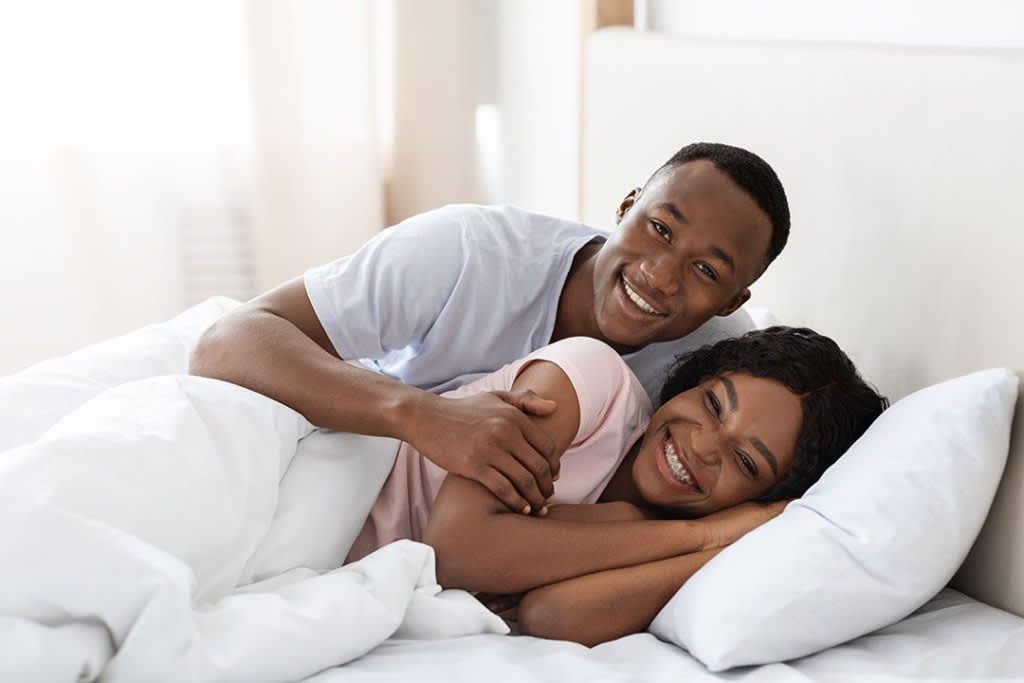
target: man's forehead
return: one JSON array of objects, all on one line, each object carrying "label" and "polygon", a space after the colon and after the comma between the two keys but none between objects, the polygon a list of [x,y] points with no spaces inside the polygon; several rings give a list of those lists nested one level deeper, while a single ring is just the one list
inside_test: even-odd
[{"label": "man's forehead", "polygon": [[756,262],[749,265],[759,272],[762,266],[761,260],[767,252],[771,237],[771,224],[768,216],[752,197],[711,161],[702,159],[685,163],[671,169],[665,169],[654,178],[641,198],[650,210],[662,210],[670,214],[677,210],[689,223],[707,223],[707,227],[714,228],[717,243],[734,257],[744,260],[754,258]]},{"label": "man's forehead", "polygon": [[684,163],[677,166],[664,168],[648,184],[647,190],[652,194],[670,195],[681,200],[689,200],[726,193],[743,192],[728,175],[709,160],[701,159]]}]

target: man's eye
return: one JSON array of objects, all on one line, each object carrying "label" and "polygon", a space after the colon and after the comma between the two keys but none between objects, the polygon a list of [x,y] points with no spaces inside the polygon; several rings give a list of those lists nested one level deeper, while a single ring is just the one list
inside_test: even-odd
[{"label": "man's eye", "polygon": [[721,418],[721,404],[713,392],[709,390],[705,392],[709,406],[709,409],[716,418]]},{"label": "man's eye", "polygon": [[741,451],[735,451],[742,465],[748,472],[751,476],[756,478],[757,474],[757,468],[747,455]]},{"label": "man's eye", "polygon": [[698,263],[697,267],[703,274],[711,279],[711,280],[716,281],[718,280],[718,276],[717,272],[706,263]]},{"label": "man's eye", "polygon": [[656,221],[652,221],[651,224],[654,231],[663,238],[667,241],[671,241],[672,232],[665,226],[661,224]]}]

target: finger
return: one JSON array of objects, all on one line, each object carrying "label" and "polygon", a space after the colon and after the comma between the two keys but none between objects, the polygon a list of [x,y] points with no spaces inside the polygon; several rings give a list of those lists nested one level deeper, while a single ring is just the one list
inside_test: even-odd
[{"label": "finger", "polygon": [[529,515],[533,508],[525,498],[521,496],[516,488],[508,478],[501,472],[493,467],[487,466],[476,480],[487,488],[494,496],[512,511]]},{"label": "finger", "polygon": [[534,450],[529,443],[523,441],[511,449],[512,454],[519,464],[526,468],[534,479],[535,485],[545,499],[550,498],[554,493],[553,474],[548,460]]},{"label": "finger", "polygon": [[532,448],[548,462],[553,478],[557,477],[560,465],[558,455],[555,451],[555,444],[552,438],[539,426],[535,424],[528,418],[520,414],[521,419],[516,422],[520,430]]},{"label": "finger", "polygon": [[539,396],[531,390],[518,390],[516,391],[493,391],[494,394],[510,405],[526,413],[537,416],[544,416],[549,415],[557,409],[557,402]]},{"label": "finger", "polygon": [[485,603],[490,610],[496,614],[500,615],[517,606],[519,601],[517,598],[513,598],[509,596],[505,596],[489,603]]},{"label": "finger", "polygon": [[504,458],[492,463],[493,467],[503,474],[514,486],[520,495],[528,501],[534,512],[540,512],[546,505],[547,498],[538,487],[534,475],[514,457],[507,454]]},{"label": "finger", "polygon": [[557,402],[540,396],[531,390],[527,390],[523,396],[519,404],[520,410],[531,415],[538,416],[546,416],[552,414],[557,408]]}]

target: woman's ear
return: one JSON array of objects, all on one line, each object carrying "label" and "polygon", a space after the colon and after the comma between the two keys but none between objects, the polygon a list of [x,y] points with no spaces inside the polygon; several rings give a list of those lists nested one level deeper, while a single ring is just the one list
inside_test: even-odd
[{"label": "woman's ear", "polygon": [[641,187],[635,187],[629,191],[616,210],[615,221],[616,225],[618,225],[627,212],[635,203],[641,191]]}]

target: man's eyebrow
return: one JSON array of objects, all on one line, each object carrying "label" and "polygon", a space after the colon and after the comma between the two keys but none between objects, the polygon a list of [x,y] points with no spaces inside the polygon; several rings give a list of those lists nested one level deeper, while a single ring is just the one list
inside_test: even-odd
[{"label": "man's eyebrow", "polygon": [[718,246],[713,245],[708,249],[713,255],[725,263],[728,267],[734,271],[736,268],[734,259]]},{"label": "man's eyebrow", "polygon": [[768,447],[757,437],[751,437],[751,442],[758,451],[764,456],[776,477],[778,476],[778,468],[777,461],[774,455]]},{"label": "man's eyebrow", "polygon": [[671,202],[664,201],[659,203],[654,206],[655,209],[662,209],[669,212],[677,222],[683,223],[687,222],[681,211]]},{"label": "man's eyebrow", "polygon": [[[671,202],[663,201],[654,205],[653,209],[661,209],[666,211],[671,214],[676,221],[684,224],[686,220],[682,213],[676,205]],[[718,246],[712,245],[709,250],[713,256],[720,260],[728,267],[735,272],[736,269],[735,260],[726,252]]]},{"label": "man's eyebrow", "polygon": [[738,400],[734,383],[732,382],[730,378],[722,375],[721,380],[725,386],[731,411],[737,410],[738,406]]}]

